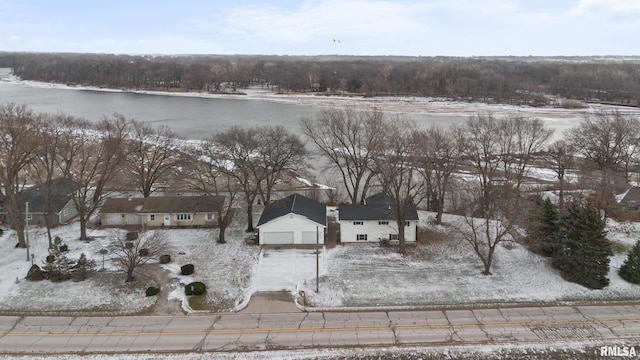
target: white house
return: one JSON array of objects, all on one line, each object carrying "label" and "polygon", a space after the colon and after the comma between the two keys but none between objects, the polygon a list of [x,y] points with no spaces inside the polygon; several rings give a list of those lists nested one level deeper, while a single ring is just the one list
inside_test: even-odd
[{"label": "white house", "polygon": [[259,243],[262,245],[275,244],[324,244],[326,224],[326,206],[320,203],[299,194],[294,194],[266,206],[258,222],[257,227],[259,231]]},{"label": "white house", "polygon": [[[340,234],[340,240],[342,243],[363,242],[378,242],[382,240],[398,240],[398,229],[396,219],[390,205],[390,199],[387,195],[380,193],[367,198],[363,204],[354,204],[340,205],[338,209],[339,214]],[[416,242],[418,215],[415,206],[412,206],[406,210],[408,215],[405,224],[405,242]]]}]

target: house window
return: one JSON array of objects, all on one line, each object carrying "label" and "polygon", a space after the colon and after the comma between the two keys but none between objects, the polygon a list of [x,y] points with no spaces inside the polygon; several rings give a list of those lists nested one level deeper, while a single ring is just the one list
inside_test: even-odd
[{"label": "house window", "polygon": [[63,212],[63,216],[66,216],[64,217],[68,216],[68,209],[64,209]]},{"label": "house window", "polygon": [[354,220],[353,225],[363,225],[363,221],[355,221]]},{"label": "house window", "polygon": [[149,217],[149,221],[155,221],[156,217],[156,215],[154,214],[150,214]]},{"label": "house window", "polygon": [[211,213],[207,213],[205,216],[206,220],[209,221],[213,220],[213,214]]},{"label": "house window", "polygon": [[181,221],[188,221],[192,220],[192,214],[188,213],[180,213],[176,215],[176,220]]},{"label": "house window", "polygon": [[357,241],[367,241],[367,234],[357,234]]},{"label": "house window", "polygon": [[406,223],[405,221],[405,226],[408,227],[412,224],[408,221]]},{"label": "house window", "polygon": [[27,220],[32,220],[33,218],[32,214],[30,212],[27,216]]},{"label": "house window", "polygon": [[390,240],[398,240],[399,238],[398,239],[398,234],[390,234],[389,237]]},{"label": "house window", "polygon": [[381,225],[387,225],[390,223],[387,221],[379,221],[378,224]]}]

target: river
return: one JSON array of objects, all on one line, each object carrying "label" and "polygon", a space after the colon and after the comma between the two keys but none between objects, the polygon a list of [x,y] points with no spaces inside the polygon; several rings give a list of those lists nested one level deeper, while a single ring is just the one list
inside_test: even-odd
[{"label": "river", "polygon": [[[9,69],[0,68],[0,103],[26,104],[29,108],[37,112],[55,113],[62,112],[92,121],[96,121],[115,112],[122,114],[127,118],[167,126],[186,139],[203,139],[217,131],[224,130],[232,126],[281,125],[293,132],[300,133],[300,119],[312,118],[325,108],[352,107],[359,109],[377,109],[387,113],[400,114],[417,122],[419,126],[427,127],[432,124],[443,127],[461,123],[470,116],[479,112],[492,112],[500,116],[515,115],[540,118],[551,128],[555,130],[554,138],[559,138],[565,130],[575,125],[583,116],[594,108],[576,110],[556,108],[537,108],[503,105],[474,104],[415,97],[397,98],[373,98],[301,95],[276,95],[265,89],[256,88],[245,90],[248,95],[217,95],[193,93],[172,93],[79,88],[56,84],[22,81],[10,75]],[[618,108],[622,111],[640,115],[640,109]]]}]

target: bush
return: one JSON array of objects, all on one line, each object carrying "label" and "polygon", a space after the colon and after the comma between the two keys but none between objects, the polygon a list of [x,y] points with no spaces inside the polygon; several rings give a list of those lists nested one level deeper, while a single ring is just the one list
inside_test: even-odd
[{"label": "bush", "polygon": [[640,240],[635,243],[635,244],[629,252],[626,259],[623,264],[620,268],[618,272],[621,278],[629,282],[636,284],[640,284]]},{"label": "bush", "polygon": [[206,286],[204,283],[200,282],[193,282],[191,283],[186,285],[185,288],[185,294],[188,295],[194,295],[196,296],[204,294],[206,291]]},{"label": "bush", "polygon": [[126,241],[130,241],[137,240],[138,238],[138,232],[128,232],[125,237]]},{"label": "bush", "polygon": [[147,288],[145,293],[147,297],[153,296],[157,295],[160,291],[161,290],[157,287],[154,287],[152,286]]},{"label": "bush", "polygon": [[149,255],[149,249],[147,248],[141,248],[143,249],[139,249],[139,253],[140,257],[148,257]]},{"label": "bush", "polygon": [[181,274],[184,275],[190,275],[194,273],[194,265],[192,264],[188,264],[181,266]]},{"label": "bush", "polygon": [[159,261],[162,264],[166,264],[171,262],[171,256],[167,254],[160,256]]},{"label": "bush", "polygon": [[39,281],[44,279],[44,274],[40,267],[38,265],[34,264],[30,267],[30,268],[27,274],[26,279],[30,281]]}]

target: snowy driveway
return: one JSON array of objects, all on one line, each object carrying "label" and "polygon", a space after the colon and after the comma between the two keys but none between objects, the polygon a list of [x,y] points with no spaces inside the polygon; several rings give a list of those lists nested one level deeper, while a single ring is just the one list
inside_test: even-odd
[{"label": "snowy driveway", "polygon": [[[261,253],[258,265],[258,269],[252,285],[252,293],[271,291],[284,291],[295,292],[297,284],[306,280],[311,283],[315,283],[316,271],[316,256],[315,249],[298,249],[288,248],[286,249],[264,248]],[[324,273],[324,255],[325,251],[321,247],[319,257],[320,274]]]}]

